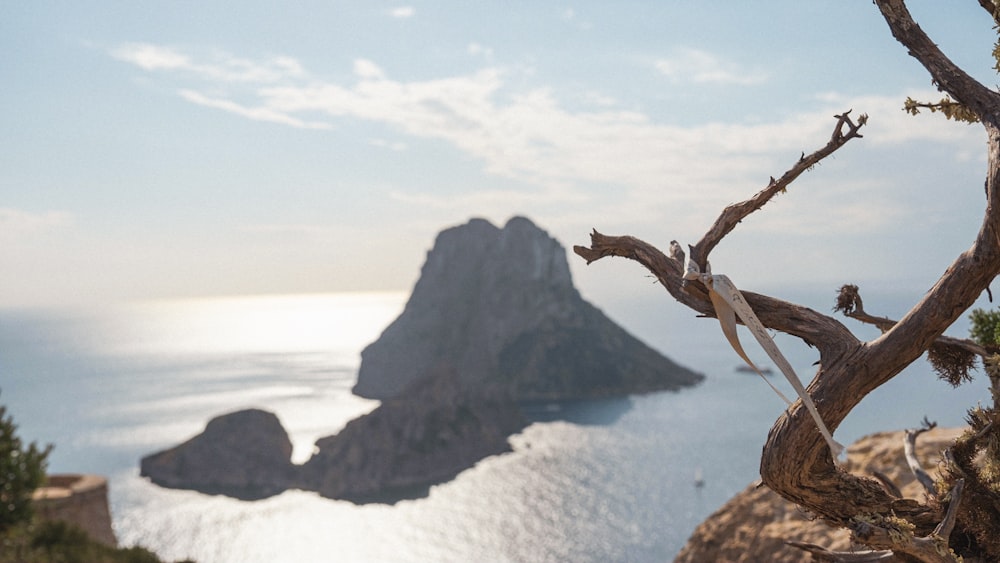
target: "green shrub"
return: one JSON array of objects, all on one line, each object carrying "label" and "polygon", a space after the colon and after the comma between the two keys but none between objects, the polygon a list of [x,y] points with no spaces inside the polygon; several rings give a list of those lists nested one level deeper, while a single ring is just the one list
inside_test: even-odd
[{"label": "green shrub", "polygon": [[52,448],[51,444],[41,449],[33,442],[25,449],[16,432],[17,428],[11,417],[7,415],[5,406],[0,405],[0,533],[14,525],[30,520],[32,512],[31,498],[32,492],[44,483],[48,455]]}]

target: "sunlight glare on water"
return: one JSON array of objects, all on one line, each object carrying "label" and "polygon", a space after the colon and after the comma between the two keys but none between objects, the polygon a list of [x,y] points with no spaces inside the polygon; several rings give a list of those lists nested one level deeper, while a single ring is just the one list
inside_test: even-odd
[{"label": "sunlight glare on water", "polygon": [[177,353],[281,353],[327,351],[332,348],[349,350],[353,353],[376,339],[382,330],[399,314],[406,294],[398,292],[351,293],[227,297],[146,301],[126,305],[132,314],[116,317],[117,326],[108,327],[119,332],[116,340],[122,353],[166,354]]},{"label": "sunlight glare on water", "polygon": [[[642,307],[626,318],[658,349],[709,376],[703,384],[686,390],[572,404],[547,404],[532,412],[532,424],[509,439],[514,452],[486,458],[450,481],[432,486],[427,497],[385,505],[358,505],[295,489],[255,502],[158,487],[138,475],[141,457],[178,444],[201,432],[210,418],[239,409],[261,408],[275,413],[292,438],[294,463],[307,461],[317,438],[334,434],[379,403],[352,395],[362,350],[402,311],[407,296],[401,292],[238,297],[147,302],[97,311],[90,315],[26,313],[0,315],[0,355],[3,392],[27,439],[55,443],[50,471],[106,474],[115,530],[122,545],[144,545],[168,560],[194,559],[200,563],[529,561],[536,562],[665,561],[675,555],[697,523],[756,478],[761,447],[783,404],[760,379],[732,371],[738,360],[721,338],[717,323]],[[960,424],[965,408],[987,394],[981,382],[950,392],[921,364],[874,393],[838,429],[837,438],[849,442],[866,432],[907,427],[925,415],[946,425]],[[815,352],[780,337],[779,344],[804,379],[814,370]],[[696,474],[704,479],[703,487],[693,487]]]}]

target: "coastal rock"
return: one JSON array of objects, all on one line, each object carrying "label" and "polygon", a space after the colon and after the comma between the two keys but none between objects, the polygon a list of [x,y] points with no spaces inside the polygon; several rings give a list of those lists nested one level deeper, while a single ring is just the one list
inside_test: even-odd
[{"label": "coastal rock", "polygon": [[458,374],[461,384],[469,388],[493,388],[517,400],[594,398],[675,389],[698,383],[704,377],[671,361],[627,333],[581,297],[573,285],[563,246],[524,217],[514,217],[501,229],[480,218],[439,233],[403,313],[387,327],[378,340],[364,349],[355,394],[380,400],[397,396],[415,381],[443,372]]},{"label": "coastal rock", "polygon": [[[786,539],[815,544],[831,550],[844,551],[859,547],[852,544],[848,530],[828,526],[812,518],[808,512],[785,500],[765,486],[751,485],[735,496],[698,526],[676,558],[674,563],[698,563],[707,561],[796,563],[809,560],[810,556],[803,551],[785,544]],[[864,437],[848,448],[848,460],[844,469],[859,475],[870,475],[879,470],[901,489],[905,498],[924,499],[923,490],[907,466],[903,451],[904,431],[878,433]],[[916,454],[923,467],[934,477],[941,453],[965,429],[935,429],[918,436]]]},{"label": "coastal rock", "polygon": [[405,396],[386,400],[372,412],[351,422],[337,435],[320,439],[315,443],[319,451],[302,467],[302,484],[324,496],[360,502],[394,502],[401,499],[425,496],[431,485],[447,481],[485,457],[511,451],[507,437],[523,429],[527,423],[515,402],[496,396],[461,392],[448,376],[426,379],[427,384],[408,391]]},{"label": "coastal rock", "polygon": [[257,409],[247,409],[214,418],[208,422],[204,432],[173,448],[144,457],[141,461],[140,475],[150,478],[152,482],[165,487],[191,489],[210,494],[221,494],[248,499],[263,498],[283,491],[295,483],[296,467],[291,463],[292,443],[275,414]]}]

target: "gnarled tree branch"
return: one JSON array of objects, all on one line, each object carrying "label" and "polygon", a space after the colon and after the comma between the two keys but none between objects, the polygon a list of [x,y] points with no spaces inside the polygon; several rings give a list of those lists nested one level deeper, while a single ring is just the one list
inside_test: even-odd
[{"label": "gnarled tree branch", "polygon": [[[861,342],[834,318],[787,302],[746,291],[743,296],[766,327],[801,337],[820,351],[820,368],[807,389],[823,420],[833,431],[866,395],[894,377],[936,343],[943,343],[942,333],[974,303],[1000,271],[1000,95],[982,86],[950,61],[912,20],[902,0],[875,0],[895,38],[928,70],[937,86],[977,114],[987,133],[989,150],[986,184],[986,207],[981,228],[969,250],[959,255],[919,303],[898,321],[867,316],[857,299],[857,318],[877,325],[884,333],[871,342]],[[799,401],[779,417],[771,430],[761,458],[761,476],[764,483],[781,496],[809,510],[831,524],[855,528],[856,538],[876,549],[890,548],[925,561],[954,561],[947,544],[962,488],[957,486],[943,521],[939,508],[889,494],[877,481],[837,469],[825,441]],[[575,246],[574,251],[589,262],[611,255],[636,260],[652,272],[674,298],[703,315],[715,316],[706,291],[698,282],[683,284],[683,252],[673,245],[669,256],[633,237],[609,237],[594,231],[589,248]],[[737,224],[787,188],[794,179],[855,136],[865,120],[852,123],[847,113],[837,117],[839,122],[827,146],[801,159],[786,173],[746,201],[727,207],[692,250],[690,257],[704,272],[710,253]],[[914,541],[900,541],[893,530],[905,530]]]}]

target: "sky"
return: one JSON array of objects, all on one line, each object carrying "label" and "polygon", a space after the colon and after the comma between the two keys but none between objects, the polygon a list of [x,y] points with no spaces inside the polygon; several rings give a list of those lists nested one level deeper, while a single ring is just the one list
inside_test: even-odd
[{"label": "sky", "polygon": [[[984,207],[985,135],[980,126],[951,123],[938,115],[907,116],[901,109],[905,97],[939,100],[926,72],[894,39],[871,0],[740,2],[530,2],[514,1],[381,3],[377,1],[185,2],[7,1],[0,5],[0,307],[54,306],[157,298],[411,289],[437,232],[481,216],[501,226],[513,215],[526,215],[566,246],[588,243],[590,231],[635,235],[665,250],[671,240],[696,243],[725,205],[747,198],[828,140],[839,112],[870,115],[864,134],[801,178],[787,192],[741,224],[713,253],[712,267],[746,289],[813,288],[827,297],[842,283],[918,291],[928,289],[978,231]],[[974,2],[926,1],[909,3],[918,21],[949,56],[990,87],[998,83],[990,54],[995,36],[989,16]],[[596,301],[651,285],[641,268],[617,259],[588,265],[569,253],[574,279],[585,295]]]}]

